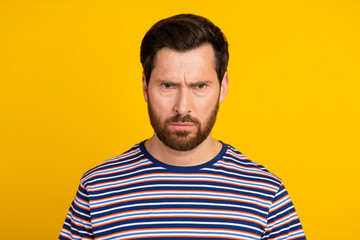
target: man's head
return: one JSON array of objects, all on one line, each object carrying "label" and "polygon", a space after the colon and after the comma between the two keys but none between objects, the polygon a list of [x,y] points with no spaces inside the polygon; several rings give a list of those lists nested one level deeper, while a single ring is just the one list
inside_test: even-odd
[{"label": "man's head", "polygon": [[141,60],[144,66],[143,79],[143,88],[145,99],[148,104],[150,120],[157,137],[169,148],[179,151],[188,151],[194,149],[208,137],[215,122],[219,104],[224,100],[227,90],[228,83],[227,66],[228,56],[227,43],[220,29],[204,18],[192,15],[178,15],[167,19],[162,20],[154,25],[145,36],[141,48]]},{"label": "man's head", "polygon": [[225,36],[220,29],[207,19],[203,17],[191,14],[181,14],[161,20],[153,25],[148,31],[142,40],[140,56],[143,69],[147,84],[148,84],[155,64],[155,56],[159,50],[165,47],[183,52],[196,48],[208,42],[213,48],[215,55],[215,67],[220,84],[227,69],[229,57],[228,48],[228,43]]}]

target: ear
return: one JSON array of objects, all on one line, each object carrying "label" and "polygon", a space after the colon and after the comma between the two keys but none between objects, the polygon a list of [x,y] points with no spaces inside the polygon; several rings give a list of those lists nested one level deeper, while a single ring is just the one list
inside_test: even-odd
[{"label": "ear", "polygon": [[143,92],[144,98],[147,103],[148,101],[148,95],[147,91],[148,89],[145,76],[144,72],[142,72],[142,78]]},{"label": "ear", "polygon": [[222,80],[222,82],[220,86],[220,92],[219,103],[222,103],[225,99],[227,92],[228,88],[229,80],[228,72],[226,71]]}]

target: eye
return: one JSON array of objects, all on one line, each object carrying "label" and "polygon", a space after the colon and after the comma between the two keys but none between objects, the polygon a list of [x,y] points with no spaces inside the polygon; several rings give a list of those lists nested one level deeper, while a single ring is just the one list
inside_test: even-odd
[{"label": "eye", "polygon": [[173,85],[169,83],[162,83],[162,85],[161,83],[162,87],[166,88],[164,89],[169,89],[173,87]]},{"label": "eye", "polygon": [[197,84],[196,87],[198,89],[204,89],[207,85],[204,83],[199,83],[201,84]]}]

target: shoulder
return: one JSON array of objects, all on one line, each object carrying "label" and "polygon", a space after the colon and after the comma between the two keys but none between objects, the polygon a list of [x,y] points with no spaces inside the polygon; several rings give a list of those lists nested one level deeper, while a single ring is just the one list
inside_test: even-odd
[{"label": "shoulder", "polygon": [[249,178],[256,179],[256,181],[260,181],[271,182],[279,187],[282,183],[281,179],[271,172],[266,168],[260,164],[256,162],[251,160],[239,151],[230,145],[226,145],[227,148],[222,158],[214,164],[218,167],[221,167],[229,171],[235,172],[243,176],[248,176]]},{"label": "shoulder", "polygon": [[108,177],[114,174],[121,172],[125,172],[136,167],[137,166],[145,164],[149,164],[148,163],[147,159],[145,159],[140,147],[140,143],[136,144],[128,150],[116,157],[109,159],[105,161],[99,165],[91,169],[84,174],[81,180],[81,184],[85,187],[88,183],[100,178]]}]

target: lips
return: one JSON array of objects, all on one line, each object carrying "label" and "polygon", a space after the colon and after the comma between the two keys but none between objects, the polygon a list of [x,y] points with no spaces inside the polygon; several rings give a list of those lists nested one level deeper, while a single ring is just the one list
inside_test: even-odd
[{"label": "lips", "polygon": [[170,127],[178,131],[188,131],[193,129],[196,125],[192,123],[186,122],[174,122],[176,123],[172,123],[171,122]]}]

